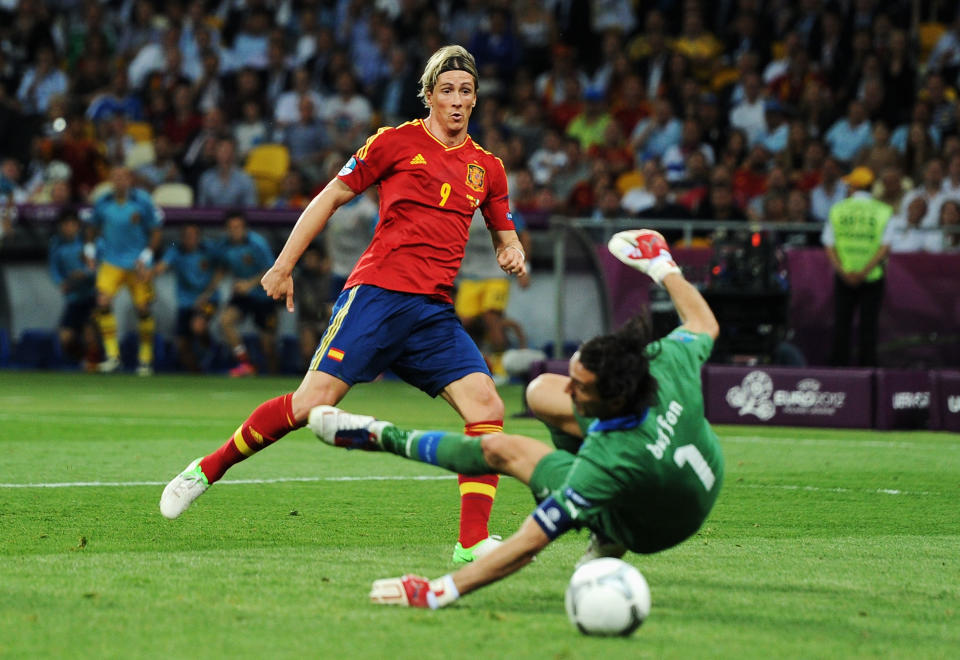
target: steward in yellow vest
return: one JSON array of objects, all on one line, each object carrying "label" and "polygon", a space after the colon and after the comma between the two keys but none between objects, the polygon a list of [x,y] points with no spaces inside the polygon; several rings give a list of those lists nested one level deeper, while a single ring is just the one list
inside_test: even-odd
[{"label": "steward in yellow vest", "polygon": [[877,364],[878,317],[883,296],[886,260],[890,250],[892,207],[873,198],[867,191],[875,177],[869,168],[859,166],[844,178],[851,192],[848,198],[832,206],[821,238],[829,260],[836,274],[834,290],[835,321],[831,365],[842,366],[850,364],[850,338],[855,312],[860,309],[857,365],[872,366]]}]

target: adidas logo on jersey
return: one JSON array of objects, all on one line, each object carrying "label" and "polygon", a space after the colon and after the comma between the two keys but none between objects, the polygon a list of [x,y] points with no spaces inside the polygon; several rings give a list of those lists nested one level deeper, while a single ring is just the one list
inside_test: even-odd
[{"label": "adidas logo on jersey", "polygon": [[427,163],[426,159],[422,155],[421,153],[418,153],[410,162],[411,165],[426,165]]}]

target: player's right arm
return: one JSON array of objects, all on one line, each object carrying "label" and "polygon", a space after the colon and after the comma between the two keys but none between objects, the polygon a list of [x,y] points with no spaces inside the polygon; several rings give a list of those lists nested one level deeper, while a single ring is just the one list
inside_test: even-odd
[{"label": "player's right arm", "polygon": [[339,179],[334,177],[325,187],[308,205],[300,215],[284,246],[272,267],[262,277],[261,284],[268,295],[275,300],[285,300],[288,311],[294,311],[292,270],[311,241],[325,226],[335,211],[355,197],[356,193]]}]

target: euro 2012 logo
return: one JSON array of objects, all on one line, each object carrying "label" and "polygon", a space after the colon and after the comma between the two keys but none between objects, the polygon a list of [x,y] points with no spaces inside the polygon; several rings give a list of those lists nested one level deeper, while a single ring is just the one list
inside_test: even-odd
[{"label": "euro 2012 logo", "polygon": [[773,391],[773,382],[769,375],[761,371],[753,371],[745,376],[740,386],[731,387],[726,394],[726,401],[731,407],[737,408],[740,416],[751,414],[764,421],[771,419],[775,415],[776,409],[772,399]]}]

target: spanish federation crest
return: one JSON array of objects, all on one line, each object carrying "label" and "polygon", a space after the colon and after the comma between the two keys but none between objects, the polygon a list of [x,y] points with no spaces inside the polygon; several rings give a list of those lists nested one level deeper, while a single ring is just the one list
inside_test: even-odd
[{"label": "spanish federation crest", "polygon": [[485,170],[479,165],[474,163],[467,164],[466,184],[472,189],[478,192],[482,192],[484,187]]}]

